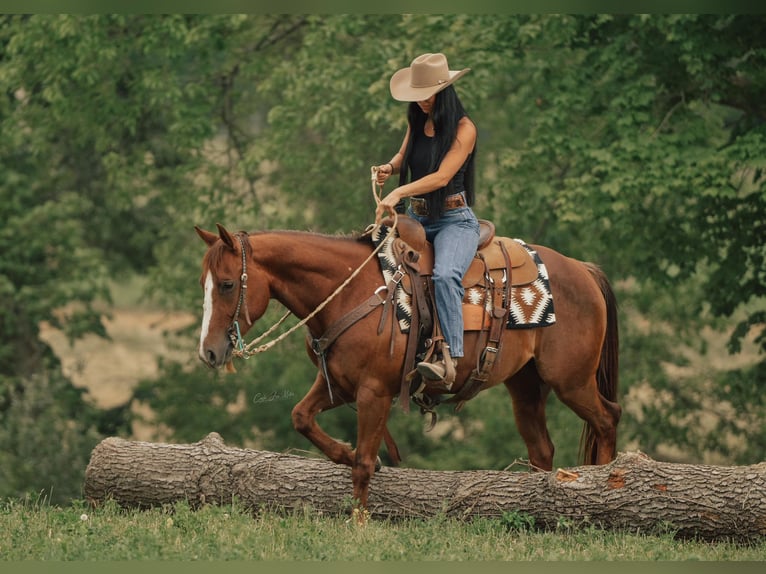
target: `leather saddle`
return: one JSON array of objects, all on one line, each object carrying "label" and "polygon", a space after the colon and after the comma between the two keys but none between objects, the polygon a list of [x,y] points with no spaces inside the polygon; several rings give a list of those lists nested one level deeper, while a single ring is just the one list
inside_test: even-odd
[{"label": "leather saddle", "polygon": [[[480,236],[476,255],[465,275],[462,282],[465,288],[482,285],[487,269],[491,270],[506,269],[506,260],[499,242],[503,244],[511,263],[511,286],[519,286],[528,284],[536,280],[538,275],[538,268],[529,252],[518,242],[505,237],[496,237],[494,224],[489,220],[479,219],[480,227]],[[433,272],[434,257],[433,246],[426,240],[425,231],[419,222],[409,217],[399,215],[397,229],[400,239],[418,253],[418,272],[425,276],[431,276]],[[393,218],[382,221],[385,226],[393,225]]]},{"label": "leather saddle", "polygon": [[[489,378],[502,342],[511,303],[511,288],[531,283],[538,278],[538,267],[529,252],[518,242],[504,237],[496,237],[494,223],[480,219],[480,236],[477,252],[462,281],[467,293],[473,287],[484,294],[481,304],[463,302],[464,330],[469,331],[487,331],[487,339],[478,366],[472,373],[469,381],[447,402],[458,402],[458,409],[468,400],[476,395]],[[400,215],[397,224],[400,262],[406,270],[401,279],[402,288],[412,297],[412,324],[405,361],[405,371],[400,394],[405,412],[408,395],[425,411],[432,412],[432,402],[411,390],[418,384],[416,372],[412,370],[416,356],[427,359],[434,350],[434,342],[440,339],[436,310],[431,304],[432,299],[430,295],[434,261],[433,245],[426,240],[424,228],[416,219]],[[393,226],[393,218],[388,218],[381,223],[388,227]],[[491,299],[485,299],[491,292]]]}]

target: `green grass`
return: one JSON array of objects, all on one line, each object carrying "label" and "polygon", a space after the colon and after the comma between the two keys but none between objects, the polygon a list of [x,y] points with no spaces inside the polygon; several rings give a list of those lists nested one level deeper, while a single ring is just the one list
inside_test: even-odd
[{"label": "green grass", "polygon": [[563,526],[559,532],[541,532],[530,529],[527,522],[514,517],[465,523],[443,517],[431,520],[371,521],[361,528],[341,517],[321,516],[310,510],[285,514],[265,512],[255,516],[238,506],[210,506],[194,511],[181,502],[166,508],[141,511],[120,509],[114,503],[93,510],[80,501],[63,508],[27,501],[8,501],[0,505],[0,560],[43,560],[80,561],[105,560],[239,560],[364,561],[431,560],[436,561],[617,560],[621,561],[648,560],[763,561],[766,557],[766,541],[749,545],[674,540],[672,534],[646,535],[608,532],[594,528],[575,530]]}]

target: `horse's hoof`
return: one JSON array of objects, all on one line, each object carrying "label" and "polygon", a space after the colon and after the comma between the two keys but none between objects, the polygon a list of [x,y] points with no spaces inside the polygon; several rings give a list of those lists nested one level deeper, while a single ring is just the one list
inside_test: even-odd
[{"label": "horse's hoof", "polygon": [[376,457],[375,470],[376,472],[380,470],[382,466],[382,461],[379,455]]},{"label": "horse's hoof", "polygon": [[365,526],[370,518],[370,513],[367,509],[358,507],[353,509],[351,516],[346,522],[350,522],[358,526]]}]

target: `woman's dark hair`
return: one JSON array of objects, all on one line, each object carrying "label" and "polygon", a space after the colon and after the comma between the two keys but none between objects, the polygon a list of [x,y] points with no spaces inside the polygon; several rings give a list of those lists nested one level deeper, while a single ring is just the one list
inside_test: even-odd
[{"label": "woman's dark hair", "polygon": [[[437,93],[432,110],[435,135],[435,145],[432,150],[429,173],[435,171],[439,164],[450,148],[456,136],[459,122],[467,114],[453,86],[449,86]],[[428,116],[422,110],[416,102],[411,102],[408,108],[408,121],[410,128],[410,136],[400,172],[399,185],[407,184],[410,172],[410,158],[415,134],[422,133]],[[426,199],[430,218],[436,219],[443,214],[444,198],[455,193],[454,184],[451,180],[446,187],[432,192],[426,195]],[[476,153],[476,146],[468,158],[464,180],[467,202],[471,207],[474,203],[475,197],[474,185],[475,181],[474,161]]]}]

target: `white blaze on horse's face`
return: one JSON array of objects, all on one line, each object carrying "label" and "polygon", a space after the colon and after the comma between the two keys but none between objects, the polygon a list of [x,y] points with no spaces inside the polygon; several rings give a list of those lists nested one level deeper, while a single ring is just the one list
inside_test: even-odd
[{"label": "white blaze on horse's face", "polygon": [[208,270],[204,285],[203,317],[200,340],[199,353],[200,358],[204,361],[206,358],[204,350],[204,342],[208,334],[210,323],[212,319],[213,309],[213,297],[214,283],[212,273]]}]

